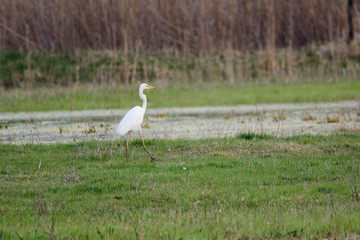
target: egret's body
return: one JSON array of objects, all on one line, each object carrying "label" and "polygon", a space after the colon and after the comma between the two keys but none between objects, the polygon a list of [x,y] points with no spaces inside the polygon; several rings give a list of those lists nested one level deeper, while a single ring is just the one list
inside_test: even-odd
[{"label": "egret's body", "polygon": [[143,102],[143,103],[142,107],[138,106],[135,107],[129,110],[125,115],[118,125],[116,129],[116,134],[121,136],[127,134],[126,154],[126,158],[128,161],[128,144],[130,133],[133,131],[139,131],[142,139],[144,150],[148,153],[151,158],[151,162],[152,161],[156,160],[148,151],[145,146],[142,134],[141,127],[146,109],[147,105],[147,99],[143,92],[146,89],[153,89],[155,88],[147,84],[144,83],[140,85],[139,90],[139,95],[141,100],[142,98]]},{"label": "egret's body", "polygon": [[116,134],[121,136],[126,134],[129,132],[141,130],[141,126],[145,112],[145,111],[142,107],[138,106],[136,106],[127,112],[125,116],[123,118],[118,125],[116,129]]}]

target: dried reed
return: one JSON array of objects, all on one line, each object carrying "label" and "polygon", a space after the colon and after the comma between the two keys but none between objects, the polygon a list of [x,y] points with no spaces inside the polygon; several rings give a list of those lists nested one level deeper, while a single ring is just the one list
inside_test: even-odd
[{"label": "dried reed", "polygon": [[[303,0],[299,1],[277,0],[198,0],[191,1],[159,0],[136,1],[132,0],[26,0],[1,0],[0,5],[0,49],[73,51],[77,49],[117,49],[125,52],[130,50],[143,49],[154,51],[166,49],[174,49],[182,51],[192,51],[196,50],[204,54],[229,48],[243,51],[248,50],[266,49],[269,56],[274,55],[274,48],[287,46],[298,47],[304,46],[314,42],[323,42],[339,38],[346,37],[348,26],[347,1],[341,0]],[[355,3],[354,10],[359,10],[358,3]],[[269,61],[267,67],[271,69],[273,64]]]}]

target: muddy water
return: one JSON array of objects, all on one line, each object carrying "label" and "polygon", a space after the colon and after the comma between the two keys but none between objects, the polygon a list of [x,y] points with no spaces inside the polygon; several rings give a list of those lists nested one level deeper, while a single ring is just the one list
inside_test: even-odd
[{"label": "muddy water", "polygon": [[[326,135],[337,131],[354,130],[360,130],[360,103],[355,101],[345,101],[336,103],[298,104],[276,104],[242,105],[230,107],[173,108],[163,109],[148,109],[143,124],[143,131],[145,138],[170,139],[175,139],[179,138],[192,139],[215,137],[227,137],[234,136],[240,133],[249,132],[263,133],[281,136],[290,136],[302,134],[321,134]],[[45,112],[0,113],[0,143],[9,144],[76,142],[93,139],[102,139],[111,140],[118,137],[114,135],[114,129],[127,110],[108,110],[61,111]],[[133,137],[138,137],[139,133],[132,133]]]}]

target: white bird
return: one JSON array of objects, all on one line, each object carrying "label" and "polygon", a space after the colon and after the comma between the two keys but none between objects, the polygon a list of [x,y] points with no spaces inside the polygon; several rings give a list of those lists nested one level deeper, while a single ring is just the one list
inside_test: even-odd
[{"label": "white bird", "polygon": [[135,107],[129,110],[125,115],[118,125],[116,129],[116,134],[121,136],[127,134],[126,153],[126,161],[128,161],[128,145],[130,133],[133,131],[139,131],[142,139],[143,145],[144,150],[148,153],[151,159],[151,161],[156,161],[157,159],[152,156],[148,151],[145,146],[141,128],[141,126],[146,109],[147,105],[147,99],[143,92],[146,89],[154,89],[156,88],[145,83],[142,83],[139,88],[139,93],[140,99],[144,101],[143,102],[142,107],[138,106]]}]

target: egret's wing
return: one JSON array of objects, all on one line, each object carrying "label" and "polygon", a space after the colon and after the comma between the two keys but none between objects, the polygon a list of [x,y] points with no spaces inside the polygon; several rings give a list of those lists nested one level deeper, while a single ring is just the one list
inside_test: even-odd
[{"label": "egret's wing", "polygon": [[144,111],[140,106],[136,106],[128,111],[118,125],[116,129],[116,134],[119,135],[123,135],[130,131],[132,131],[139,130],[143,121]]}]

